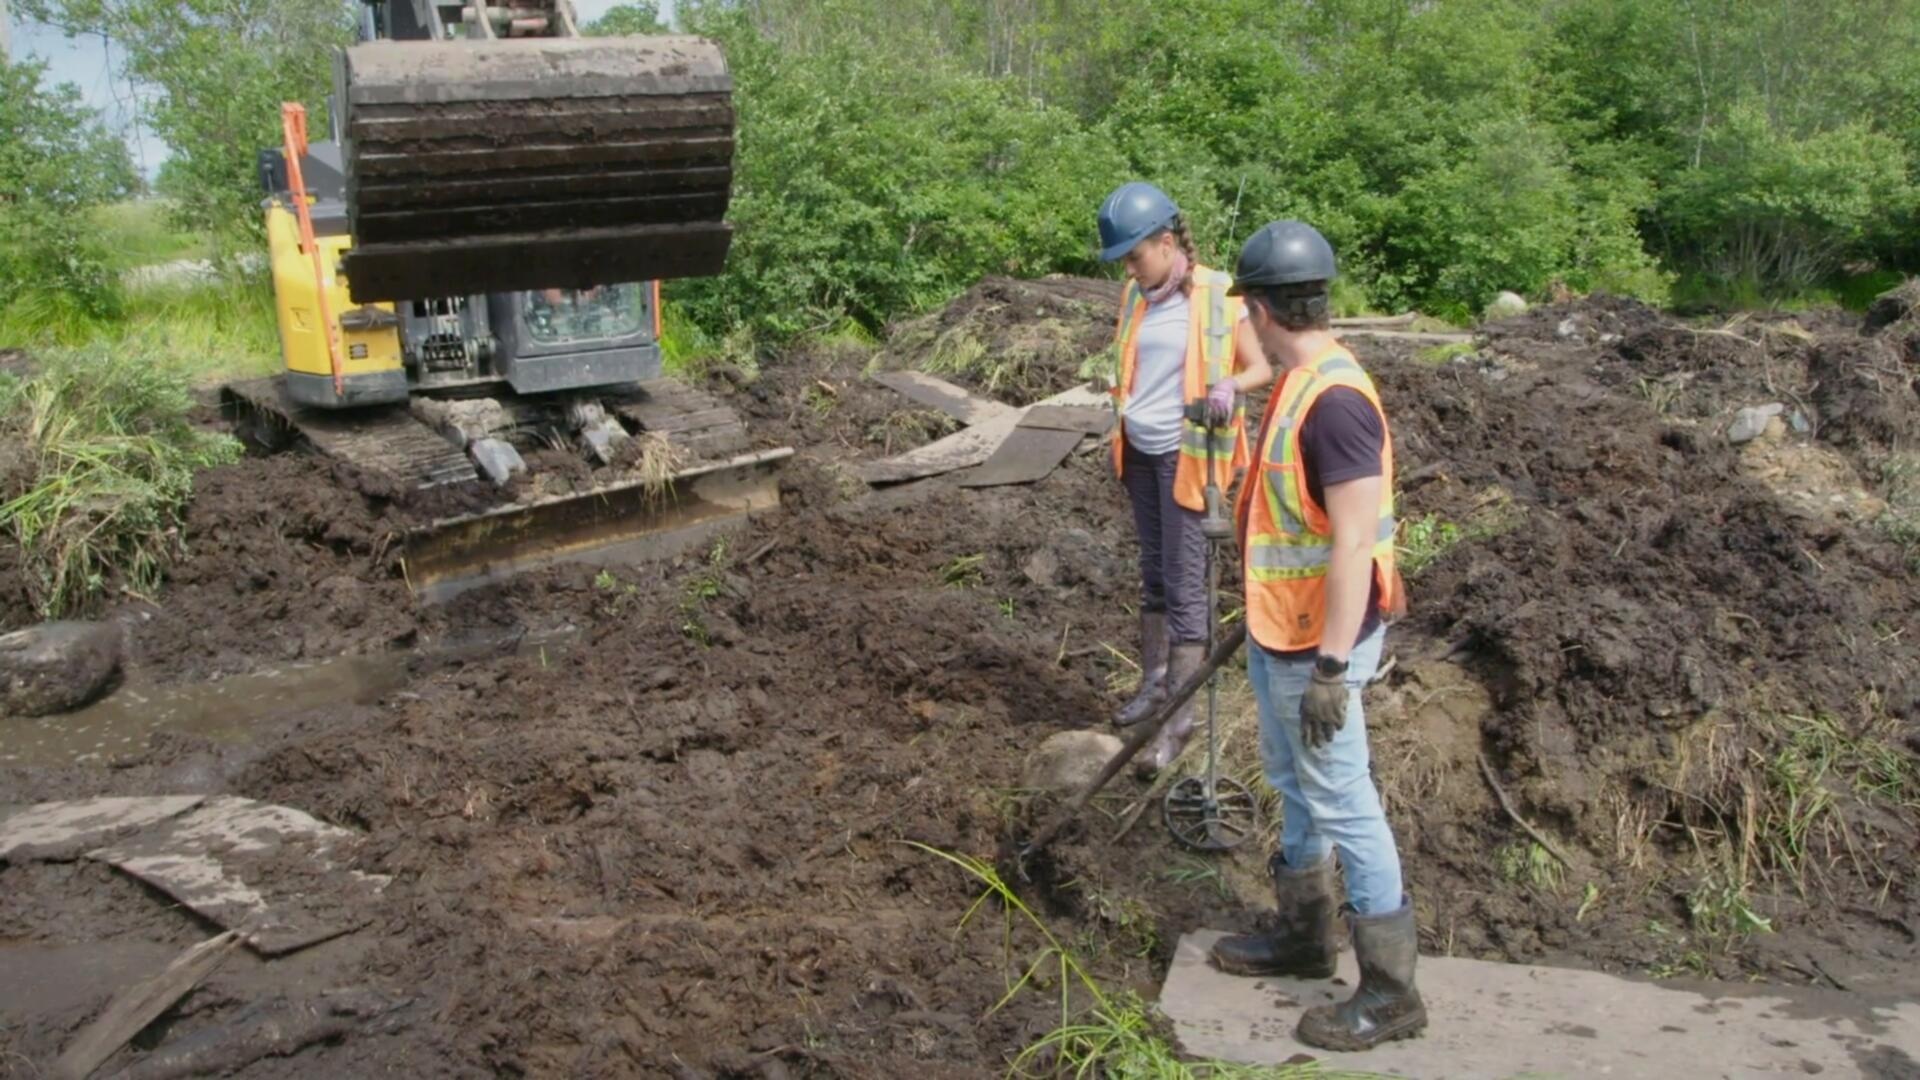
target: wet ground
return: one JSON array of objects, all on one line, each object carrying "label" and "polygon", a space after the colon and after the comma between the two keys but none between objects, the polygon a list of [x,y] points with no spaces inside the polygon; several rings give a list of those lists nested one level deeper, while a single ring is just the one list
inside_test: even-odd
[{"label": "wet ground", "polygon": [[[866,353],[811,349],[730,390],[761,440],[796,445],[781,510],[707,550],[620,571],[550,570],[425,611],[411,607],[389,538],[407,509],[298,460],[249,461],[206,478],[189,530],[189,558],[139,631],[130,685],[81,731],[7,723],[3,753],[106,756],[0,764],[7,800],[209,789],[284,803],[369,834],[362,870],[394,876],[356,957],[328,978],[418,1002],[402,1023],[365,1027],[244,1075],[344,1075],[396,1065],[453,1074],[979,1076],[1058,1022],[1058,998],[1035,992],[993,1009],[1041,943],[989,920],[958,932],[979,885],[926,849],[991,856],[1022,818],[1021,759],[1046,733],[1096,724],[1129,687],[1133,551],[1124,507],[1099,453],[1081,454],[1034,487],[965,491],[944,480],[866,495],[842,467],[938,436],[941,424],[892,422],[902,403],[863,380]],[[1818,512],[1843,490],[1810,490],[1803,469],[1758,467],[1723,434],[1733,407],[1791,398],[1811,421],[1807,435],[1769,437],[1846,463],[1826,474],[1884,500],[1885,462],[1914,446],[1920,365],[1899,329],[1862,339],[1856,325],[1681,327],[1638,305],[1583,301],[1491,327],[1476,356],[1441,362],[1355,337],[1393,415],[1407,521],[1445,538],[1413,581],[1414,616],[1392,634],[1396,667],[1370,698],[1376,769],[1403,847],[1428,953],[1634,972],[1914,992],[1916,752],[1920,595],[1891,535],[1855,515]],[[1181,932],[1246,924],[1262,852],[1206,860],[1174,849],[1149,816],[1115,841],[1129,804],[1151,795],[1128,780],[1066,844],[1031,900],[1110,985],[1152,993]],[[0,912],[22,949],[142,941],[180,948],[206,931],[98,865],[36,864],[0,867]],[[1093,304],[990,283],[936,322],[949,349],[970,334],[1048,357],[1098,337]],[[14,1030],[12,1052],[37,1060],[98,1005],[97,996]],[[231,1022],[250,991],[217,987],[174,1031],[180,1037]],[[1497,803],[1487,772],[1572,864],[1544,861]],[[1812,816],[1782,798],[1809,778],[1829,793]],[[1236,769],[1252,765],[1243,722],[1228,735]],[[525,644],[563,626],[575,634],[564,649]],[[232,689],[161,691],[218,674]]]}]

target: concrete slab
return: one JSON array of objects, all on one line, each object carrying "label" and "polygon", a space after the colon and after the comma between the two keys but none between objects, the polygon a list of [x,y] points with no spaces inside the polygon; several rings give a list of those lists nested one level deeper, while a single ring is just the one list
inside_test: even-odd
[{"label": "concrete slab", "polygon": [[117,834],[150,826],[187,812],[205,800],[202,795],[142,797],[106,797],[49,802],[13,807],[0,807],[0,859],[19,861],[29,859],[67,859],[77,857],[82,851],[103,844]]},{"label": "concrete slab", "polygon": [[1920,1068],[1920,1000],[1738,984],[1683,988],[1593,972],[1422,956],[1418,979],[1432,1019],[1425,1035],[1358,1054],[1330,1054],[1296,1043],[1291,1034],[1302,1010],[1349,996],[1358,979],[1353,955],[1344,952],[1337,982],[1239,978],[1216,971],[1206,961],[1207,950],[1221,933],[1200,931],[1183,936],[1161,994],[1160,1007],[1173,1022],[1182,1049],[1193,1055],[1259,1066],[1320,1060],[1333,1068],[1429,1080],[1503,1080],[1507,1078],[1684,1077],[1694,1080],[1776,1077],[1880,1077],[1915,1075]]},{"label": "concrete slab", "polygon": [[371,902],[389,879],[345,867],[359,834],[323,822],[295,809],[229,796],[217,796],[186,816],[160,824],[87,854],[151,884],[223,927],[241,930],[248,945],[265,956],[288,952],[350,932],[369,921]]}]

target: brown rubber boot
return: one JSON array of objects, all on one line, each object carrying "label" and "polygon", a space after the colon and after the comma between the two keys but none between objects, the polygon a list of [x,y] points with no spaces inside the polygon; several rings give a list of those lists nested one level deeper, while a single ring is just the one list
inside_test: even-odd
[{"label": "brown rubber boot", "polygon": [[1112,719],[1116,727],[1128,727],[1147,719],[1166,698],[1168,661],[1167,619],[1164,612],[1143,612],[1140,617],[1142,681],[1136,695],[1120,708]]},{"label": "brown rubber boot", "polygon": [[[1142,778],[1150,778],[1172,763],[1183,750],[1195,727],[1194,700],[1190,697],[1165,724],[1136,765],[1136,772]],[[1171,646],[1166,681],[1168,694],[1181,686],[1196,673],[1205,661],[1206,646],[1201,643],[1184,643]]]},{"label": "brown rubber boot", "polygon": [[1339,946],[1335,920],[1339,906],[1335,885],[1334,860],[1330,854],[1314,866],[1298,869],[1290,867],[1277,850],[1268,864],[1275,888],[1276,911],[1264,932],[1224,937],[1211,948],[1210,960],[1217,969],[1230,974],[1246,976],[1284,976],[1317,979],[1333,977]]},{"label": "brown rubber boot", "polygon": [[1414,983],[1418,941],[1413,910],[1409,900],[1398,911],[1378,916],[1349,915],[1360,972],[1359,986],[1354,995],[1342,1004],[1309,1008],[1297,1025],[1296,1038],[1304,1044],[1329,1051],[1360,1052],[1387,1041],[1415,1036],[1427,1025],[1427,1011]]}]

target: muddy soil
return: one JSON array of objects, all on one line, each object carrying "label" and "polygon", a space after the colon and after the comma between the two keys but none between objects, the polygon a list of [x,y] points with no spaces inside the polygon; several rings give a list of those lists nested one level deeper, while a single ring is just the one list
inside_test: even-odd
[{"label": "muddy soil", "polygon": [[[225,560],[170,584],[155,623],[198,647],[140,643],[150,662],[195,672],[189,651],[237,664],[290,651],[375,649],[462,631],[507,637],[565,624],[580,632],[565,650],[501,651],[428,666],[380,701],[310,715],[245,748],[173,737],[121,769],[58,772],[70,794],[160,791],[190,759],[210,787],[286,803],[369,834],[361,868],[393,876],[348,982],[422,1002],[408,1025],[249,1067],[248,1076],[348,1075],[397,1064],[449,1075],[986,1076],[1058,1019],[1057,986],[999,1001],[1044,943],[988,905],[960,930],[979,885],[927,848],[990,859],[1030,811],[1016,787],[1025,753],[1053,731],[1096,725],[1129,687],[1133,547],[1124,505],[1098,452],[1079,454],[1035,486],[966,491],[943,479],[867,494],[837,467],[937,436],[861,373],[874,358],[860,350],[814,350],[725,385],[761,439],[800,447],[779,510],[704,552],[611,574],[556,568],[418,615],[391,570],[395,509],[364,493],[316,495],[312,462],[252,461],[203,485],[190,537]],[[1393,415],[1408,522],[1463,534],[1413,578],[1414,615],[1392,633],[1395,667],[1369,698],[1375,756],[1429,951],[1648,973],[1914,989],[1920,670],[1920,596],[1901,549],[1874,523],[1822,512],[1793,469],[1760,470],[1723,434],[1735,408],[1798,396],[1809,432],[1775,431],[1762,444],[1829,454],[1844,482],[1873,487],[1876,461],[1914,447],[1913,363],[1896,340],[1832,318],[1725,340],[1634,305],[1591,299],[1488,327],[1478,353],[1436,367],[1403,348],[1355,337]],[[1174,850],[1151,813],[1113,841],[1142,787],[1124,779],[1023,892],[1108,985],[1150,994],[1179,934],[1199,926],[1246,926],[1264,850],[1209,860]],[[1064,320],[1057,309],[1013,305],[1014,284],[987,282],[938,319],[1023,340],[1020,319]],[[124,904],[116,899],[26,919],[34,943],[88,940]],[[1790,853],[1779,851],[1784,777],[1827,792]],[[103,888],[85,876],[6,866],[0,894]],[[1488,773],[1572,865],[1535,855],[1492,793]],[[1726,934],[1728,874],[1772,933]],[[82,1012],[18,1035],[13,1051],[38,1060]],[[1065,385],[1083,357],[1060,352],[1031,384],[1032,397]],[[1088,348],[1102,283],[1046,283],[1044,292],[1082,293]],[[0,782],[40,795],[53,773],[13,769]],[[1230,739],[1240,771],[1253,768],[1243,710]],[[183,1036],[231,1011],[219,1004],[178,1021]],[[1690,372],[1673,391],[1649,394],[1640,383]],[[925,337],[896,338],[889,355],[925,348]]]}]

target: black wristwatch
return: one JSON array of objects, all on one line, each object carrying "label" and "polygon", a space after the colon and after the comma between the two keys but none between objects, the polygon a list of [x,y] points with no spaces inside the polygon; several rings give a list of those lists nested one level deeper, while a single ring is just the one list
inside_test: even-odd
[{"label": "black wristwatch", "polygon": [[1318,674],[1329,677],[1342,676],[1346,674],[1349,668],[1349,661],[1337,659],[1326,655],[1317,655],[1315,663],[1315,670]]}]

